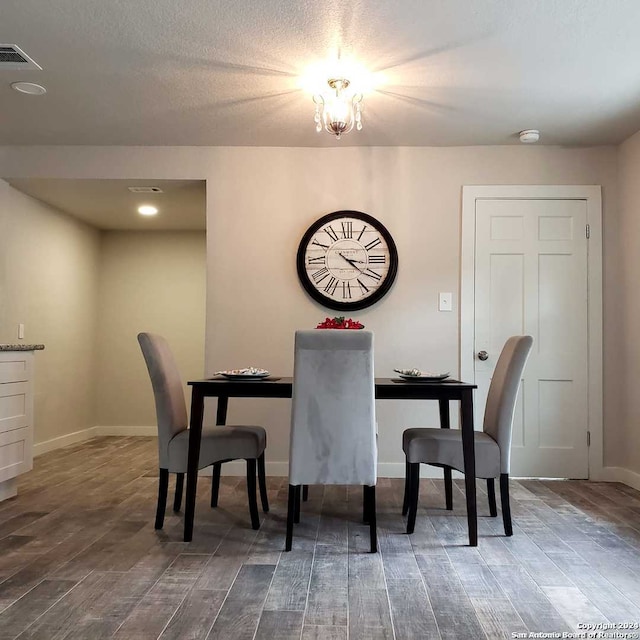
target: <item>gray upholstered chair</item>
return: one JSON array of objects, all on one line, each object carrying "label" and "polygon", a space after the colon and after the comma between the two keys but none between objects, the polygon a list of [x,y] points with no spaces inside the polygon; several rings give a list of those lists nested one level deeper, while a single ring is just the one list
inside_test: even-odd
[{"label": "gray upholstered chair", "polygon": [[[189,437],[187,414],[182,381],[172,353],[166,340],[161,336],[149,333],[139,333],[138,339],[150,376],[154,394],[158,427],[159,487],[155,529],[161,529],[163,525],[168,489],[169,473],[177,473],[174,511],[179,511],[181,506],[184,478],[187,468]],[[265,513],[269,510],[267,497],[264,458],[266,435],[264,428],[257,426],[221,426],[203,428],[199,464],[200,469],[214,464],[212,484],[211,507],[217,506],[221,463],[236,459],[247,459],[247,484],[250,513],[253,529],[260,527],[256,498],[256,470],[257,466],[262,506]]]},{"label": "gray upholstered chair", "polygon": [[[476,477],[487,479],[488,498],[491,517],[497,516],[494,479],[499,476],[502,512],[505,534],[511,537],[512,531],[508,486],[510,467],[510,454],[513,418],[518,390],[524,367],[533,343],[532,336],[512,336],[506,341],[495,368],[489,389],[483,423],[483,431],[474,433]],[[409,514],[406,533],[413,533],[417,511],[419,484],[420,462],[445,468],[446,508],[452,510],[451,468],[464,472],[462,439],[460,429],[410,428],[403,432],[403,449],[406,459],[406,470],[403,515]]]},{"label": "gray upholstered chair", "polygon": [[301,485],[317,484],[363,485],[364,497],[364,520],[369,523],[371,551],[377,551],[375,500],[375,489],[377,474],[377,456],[373,351],[373,333],[361,330],[316,330],[296,331],[289,461],[289,493],[286,540],[286,550],[291,551],[294,521],[299,523]]}]

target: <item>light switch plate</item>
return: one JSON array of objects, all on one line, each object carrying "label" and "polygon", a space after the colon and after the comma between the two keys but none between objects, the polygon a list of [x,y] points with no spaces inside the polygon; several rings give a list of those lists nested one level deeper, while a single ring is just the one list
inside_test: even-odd
[{"label": "light switch plate", "polygon": [[452,292],[439,292],[439,311],[452,311]]},{"label": "light switch plate", "polygon": [[24,324],[20,323],[18,326],[18,339],[24,339]]}]

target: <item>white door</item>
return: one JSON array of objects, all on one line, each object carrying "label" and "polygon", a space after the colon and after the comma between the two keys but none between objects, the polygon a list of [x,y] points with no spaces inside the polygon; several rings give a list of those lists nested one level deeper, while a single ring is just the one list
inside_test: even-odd
[{"label": "white door", "polygon": [[[481,425],[487,391],[494,367],[504,342],[510,335],[529,334],[534,337],[534,344],[523,377],[516,408],[513,430],[511,474],[517,476],[588,478],[588,272],[587,201],[579,199],[478,199],[475,203],[475,315],[474,338],[477,424]],[[489,357],[482,361],[477,354],[485,350]]]}]

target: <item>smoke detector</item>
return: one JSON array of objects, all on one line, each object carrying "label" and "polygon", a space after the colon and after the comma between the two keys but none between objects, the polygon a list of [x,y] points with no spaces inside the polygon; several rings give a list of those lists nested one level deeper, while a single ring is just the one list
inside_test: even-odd
[{"label": "smoke detector", "polygon": [[42,70],[42,68],[31,58],[15,44],[0,44],[0,70]]},{"label": "smoke detector", "polygon": [[540,138],[540,134],[539,130],[530,129],[528,130],[524,130],[519,133],[519,138],[522,143],[533,143],[538,142],[539,138]]},{"label": "smoke detector", "polygon": [[19,81],[11,84],[11,86],[14,90],[24,94],[33,95],[44,95],[47,91],[45,87],[41,85],[35,83]]}]

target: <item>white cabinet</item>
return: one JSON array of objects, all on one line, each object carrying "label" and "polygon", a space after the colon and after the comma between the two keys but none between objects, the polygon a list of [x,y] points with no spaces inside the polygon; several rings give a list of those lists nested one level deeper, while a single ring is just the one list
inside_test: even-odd
[{"label": "white cabinet", "polygon": [[34,351],[0,351],[0,500],[17,495],[17,476],[32,469],[33,463],[33,377]]}]

